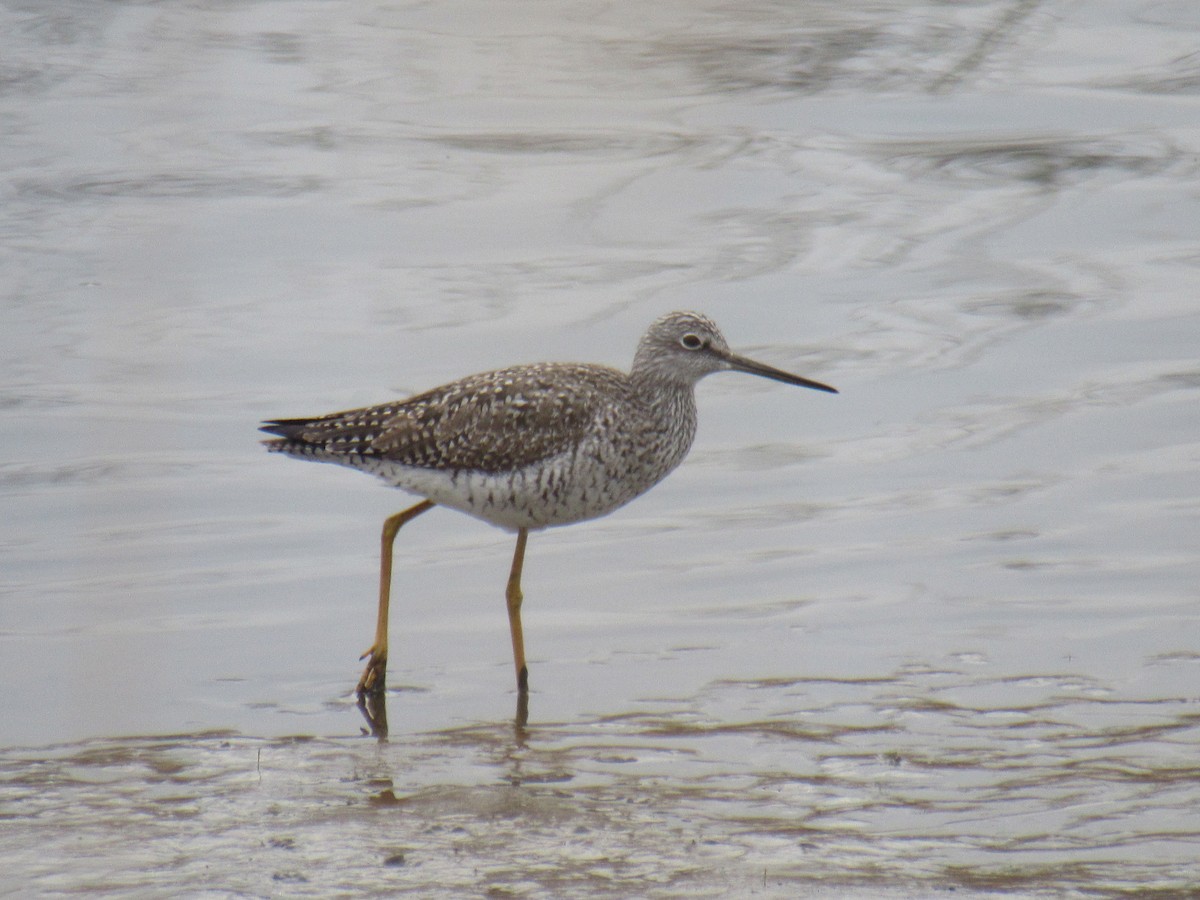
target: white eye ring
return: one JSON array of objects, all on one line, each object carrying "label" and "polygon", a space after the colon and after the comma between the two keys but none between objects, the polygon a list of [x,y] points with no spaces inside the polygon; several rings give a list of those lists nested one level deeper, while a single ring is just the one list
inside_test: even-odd
[{"label": "white eye ring", "polygon": [[689,350],[697,350],[702,348],[705,344],[704,340],[699,336],[693,333],[687,333],[681,337],[679,342],[682,347]]}]

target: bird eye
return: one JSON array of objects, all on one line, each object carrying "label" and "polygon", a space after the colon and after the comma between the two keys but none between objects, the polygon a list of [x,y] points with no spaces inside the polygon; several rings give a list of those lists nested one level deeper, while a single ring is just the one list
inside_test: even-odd
[{"label": "bird eye", "polygon": [[697,350],[704,346],[704,342],[702,338],[694,333],[690,333],[683,335],[680,339],[680,343],[685,349],[692,350]]}]

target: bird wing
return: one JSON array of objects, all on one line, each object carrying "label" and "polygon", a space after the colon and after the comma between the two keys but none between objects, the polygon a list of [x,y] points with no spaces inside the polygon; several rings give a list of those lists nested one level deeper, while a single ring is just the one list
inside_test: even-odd
[{"label": "bird wing", "polygon": [[411,466],[435,469],[451,468],[493,472],[522,468],[576,447],[594,422],[605,413],[602,398],[626,390],[626,375],[601,367],[560,364],[543,364],[511,368],[472,376],[399,402],[337,413],[315,419],[277,420],[263,429],[283,437],[272,449],[319,449],[328,456],[358,456],[388,460]]}]

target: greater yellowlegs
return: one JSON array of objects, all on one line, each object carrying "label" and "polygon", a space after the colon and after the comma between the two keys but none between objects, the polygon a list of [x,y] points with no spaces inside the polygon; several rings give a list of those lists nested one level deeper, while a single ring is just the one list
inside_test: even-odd
[{"label": "greater yellowlegs", "polygon": [[520,582],[528,531],[605,516],[648,490],[681,463],[690,448],[696,428],[694,385],[709,373],[731,370],[837,394],[834,388],[751,360],[732,352],[714,322],[696,312],[673,312],[654,321],[640,341],[629,374],[601,365],[560,363],[523,365],[470,376],[402,401],[310,418],[270,420],[260,430],[279,436],[263,442],[270,451],[360,469],[424,499],[387,519],[383,525],[378,612],[374,644],[362,655],[369,660],[356,689],[359,696],[383,692],[388,651],[388,615],[394,539],[402,525],[439,504],[516,532],[516,546],[506,592],[518,692],[523,695],[529,686],[520,613],[522,598]]}]

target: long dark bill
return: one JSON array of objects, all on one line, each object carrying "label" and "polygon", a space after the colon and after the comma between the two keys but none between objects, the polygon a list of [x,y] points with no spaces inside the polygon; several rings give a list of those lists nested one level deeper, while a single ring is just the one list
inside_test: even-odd
[{"label": "long dark bill", "polygon": [[788,384],[805,387],[831,393],[838,393],[837,389],[831,386],[786,372],[733,353],[728,353],[725,358],[732,370],[738,371],[767,378]]}]

